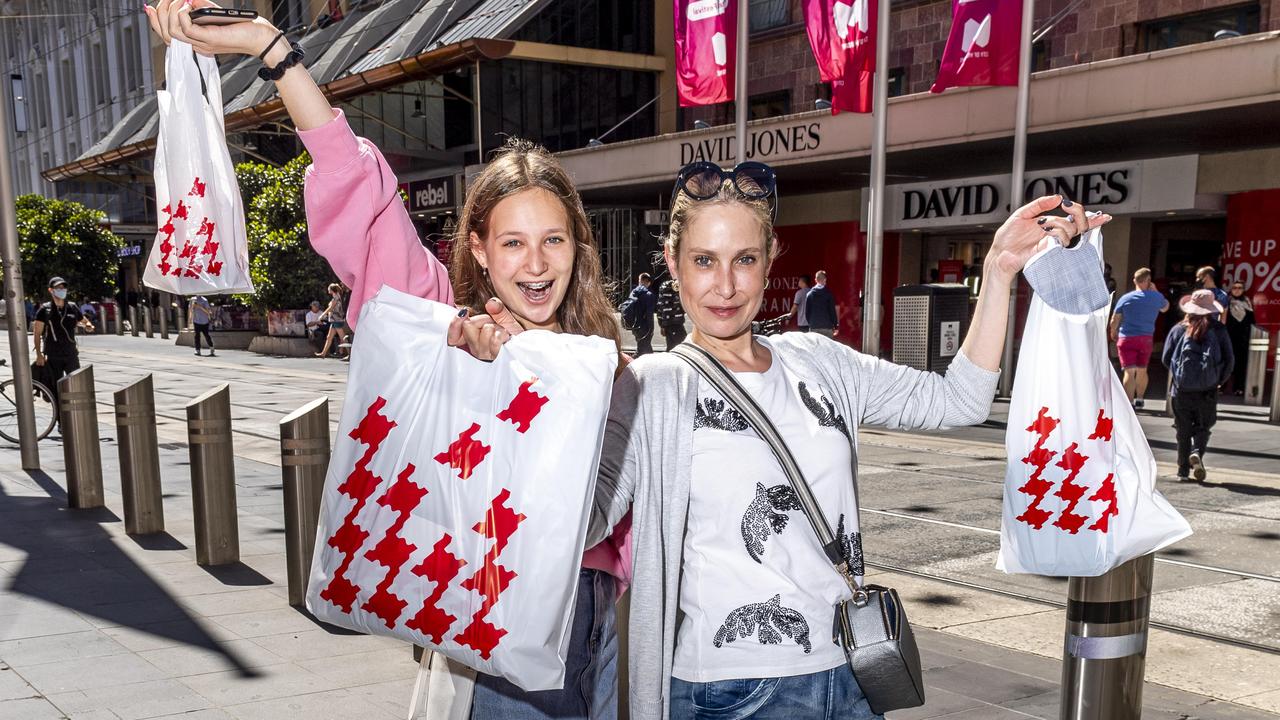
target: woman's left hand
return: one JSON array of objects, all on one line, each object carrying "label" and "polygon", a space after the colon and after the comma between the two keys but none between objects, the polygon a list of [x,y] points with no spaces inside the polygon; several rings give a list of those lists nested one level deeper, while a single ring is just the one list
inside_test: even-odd
[{"label": "woman's left hand", "polygon": [[[1042,196],[1021,207],[1009,217],[997,231],[987,258],[986,272],[989,278],[1010,282],[1034,255],[1049,246],[1052,237],[1064,246],[1069,246],[1072,238],[1108,222],[1113,218],[1105,213],[1088,217],[1084,206],[1058,195]],[[1065,217],[1042,215],[1059,207],[1069,214]]]}]

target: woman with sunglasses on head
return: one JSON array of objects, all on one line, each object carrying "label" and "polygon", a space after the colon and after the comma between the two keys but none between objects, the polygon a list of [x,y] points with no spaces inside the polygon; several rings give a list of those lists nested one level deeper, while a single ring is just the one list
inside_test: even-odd
[{"label": "woman with sunglasses on head", "polygon": [[[354,134],[341,111],[331,107],[305,68],[295,63],[275,79],[277,89],[314,163],[306,171],[304,194],[311,242],[351,292],[345,320],[354,330],[363,304],[383,286],[452,305],[456,299],[462,310],[448,332],[448,342],[483,360],[492,360],[509,337],[528,328],[602,336],[619,342],[619,331],[604,290],[598,250],[575,186],[558,162],[542,148],[523,141],[511,140],[472,182],[459,222],[451,261],[453,278],[420,241],[398,192],[397,178],[373,143]],[[564,690],[527,693],[501,678],[477,674],[469,715],[474,720],[608,719],[616,716],[617,660],[614,603],[628,576],[625,522],[607,540],[589,548],[582,559]],[[161,0],[145,8],[154,31],[165,41],[182,40],[204,55],[235,53],[262,56],[265,68],[278,68],[291,48],[265,18],[223,26],[197,26],[190,21],[190,10],[217,6],[206,0]],[[467,717],[466,708],[445,708],[429,696],[430,716]],[[465,692],[470,671],[450,663]]]},{"label": "woman with sunglasses on head", "polygon": [[[759,163],[744,163],[731,172],[701,162],[683,169],[677,177],[663,255],[694,329],[688,340],[722,365],[764,411],[796,461],[836,539],[825,553],[770,445],[761,440],[743,415],[678,353],[700,354],[695,348],[637,358],[615,383],[588,543],[603,536],[615,521],[632,511],[633,577],[630,615],[630,710],[633,720],[700,717],[858,720],[875,717],[838,646],[831,641],[835,604],[852,596],[852,586],[863,575],[853,453],[859,424],[928,429],[975,424],[987,418],[997,381],[1013,277],[1053,235],[1063,242],[1110,219],[1106,215],[1087,218],[1082,207],[1058,196],[1042,197],[1017,210],[995,234],[970,330],[945,376],[901,366],[860,353],[815,333],[789,333],[765,339],[750,333],[778,250],[772,224],[777,198],[772,170]],[[1067,217],[1039,217],[1061,206]]]}]

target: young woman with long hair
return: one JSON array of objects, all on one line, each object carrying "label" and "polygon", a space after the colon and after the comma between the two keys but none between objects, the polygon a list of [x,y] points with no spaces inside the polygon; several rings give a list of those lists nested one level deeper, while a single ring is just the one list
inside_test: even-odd
[{"label": "young woman with long hair", "polygon": [[[464,346],[477,358],[491,360],[510,336],[527,328],[597,335],[619,342],[619,332],[604,291],[598,251],[576,188],[561,166],[543,148],[513,140],[492,159],[471,185],[455,238],[452,261],[458,303],[464,308],[448,331],[450,345]],[[345,323],[355,329],[361,306],[384,285],[443,303],[454,303],[455,294],[443,265],[422,245],[398,193],[397,179],[376,146],[353,133],[342,112],[331,107],[307,71],[299,65],[288,69],[275,85],[314,163],[306,172],[304,194],[311,242],[351,292]],[[523,720],[527,718],[611,718],[616,716],[617,642],[614,626],[614,601],[627,575],[626,524],[583,554],[564,690],[528,693],[497,677],[478,675],[469,715],[476,720]],[[160,0],[146,9],[154,31],[166,42],[178,38],[205,55],[232,53],[256,56],[269,46],[263,62],[272,68],[283,59],[289,45],[274,41],[280,32],[265,19],[222,26],[194,26],[189,11],[215,5],[207,0]],[[465,716],[456,709],[434,709],[451,717]]]},{"label": "young woman with long hair", "polygon": [[[632,720],[700,717],[864,720],[875,717],[847,665],[841,648],[829,641],[836,602],[852,597],[850,586],[823,552],[779,463],[745,418],[681,357],[665,352],[635,359],[614,385],[589,538],[603,538],[615,522],[631,511],[633,552],[628,671]],[[1058,196],[1042,197],[1017,210],[995,234],[970,330],[945,376],[894,364],[858,352],[816,333],[787,333],[766,338],[752,335],[751,324],[760,309],[777,245],[771,222],[776,198],[772,171],[758,163],[744,163],[730,173],[703,162],[684,168],[677,177],[664,256],[694,330],[688,340],[717,359],[761,406],[790,448],[840,545],[840,554],[853,580],[863,574],[854,467],[858,425],[866,423],[897,428],[934,428],[975,424],[987,418],[997,381],[1013,279],[1051,233],[1063,241],[1109,220],[1105,215],[1087,219],[1081,206]],[[1060,206],[1069,216],[1039,217]]]},{"label": "young woman with long hair", "polygon": [[1181,300],[1180,307],[1184,314],[1184,319],[1171,328],[1163,347],[1162,361],[1172,376],[1169,401],[1172,405],[1177,442],[1178,480],[1204,481],[1207,475],[1204,460],[1212,428],[1216,423],[1218,390],[1231,376],[1235,361],[1231,340],[1226,329],[1218,319],[1224,310],[1212,288],[1198,290]]},{"label": "young woman with long hair", "polygon": [[343,287],[337,283],[330,283],[327,289],[331,299],[320,318],[328,323],[328,327],[323,348],[315,356],[323,358],[328,357],[332,344],[336,339],[340,344],[346,341],[348,330],[347,332],[346,316],[343,301]]}]

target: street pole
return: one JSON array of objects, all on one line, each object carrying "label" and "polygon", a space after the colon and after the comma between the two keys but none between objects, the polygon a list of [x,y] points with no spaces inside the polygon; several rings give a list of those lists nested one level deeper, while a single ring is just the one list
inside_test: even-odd
[{"label": "street pole", "polygon": [[4,92],[0,92],[0,237],[0,259],[3,265],[10,359],[15,385],[15,400],[17,408],[21,463],[23,470],[40,470],[40,462],[35,427],[33,393],[25,315],[24,294],[16,220],[16,209],[13,180],[9,161],[8,132],[10,113],[9,98]]},{"label": "street pole", "polygon": [[[1019,79],[1016,109],[1012,174],[1010,188],[1010,213],[1020,207],[1024,201],[1024,183],[1030,83],[1030,70],[1034,13],[1034,0],[1023,0],[1019,64]],[[1005,344],[1001,366],[1003,371],[999,380],[999,394],[1008,397],[1012,391],[1014,375],[1014,356],[1018,289],[1019,281],[1016,275],[1011,286]]]},{"label": "street pole", "polygon": [[748,85],[749,5],[749,0],[739,0],[737,10],[737,32],[735,70],[735,130],[737,162],[747,161],[747,127],[749,106]]},{"label": "street pole", "polygon": [[880,0],[877,10],[876,29],[876,67],[874,81],[873,112],[873,129],[868,219],[863,300],[862,352],[874,356],[880,356],[880,347],[882,315],[881,299],[884,225],[883,218],[886,169],[887,121],[888,52],[891,0]]}]

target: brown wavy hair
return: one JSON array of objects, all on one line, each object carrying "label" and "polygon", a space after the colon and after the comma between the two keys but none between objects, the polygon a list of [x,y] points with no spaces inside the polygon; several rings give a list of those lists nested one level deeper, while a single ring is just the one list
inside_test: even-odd
[{"label": "brown wavy hair", "polygon": [[511,138],[498,152],[471,184],[456,228],[452,250],[450,276],[458,304],[469,308],[475,313],[484,313],[484,303],[496,294],[490,280],[472,252],[470,236],[473,232],[483,240],[489,231],[488,222],[492,211],[500,201],[532,187],[544,188],[561,200],[569,219],[571,236],[575,244],[574,264],[565,296],[555,314],[563,332],[604,337],[613,340],[620,348],[620,334],[608,296],[609,288],[603,278],[599,250],[577,190],[566,171],[546,149],[529,141]]}]

